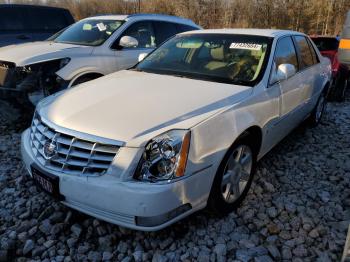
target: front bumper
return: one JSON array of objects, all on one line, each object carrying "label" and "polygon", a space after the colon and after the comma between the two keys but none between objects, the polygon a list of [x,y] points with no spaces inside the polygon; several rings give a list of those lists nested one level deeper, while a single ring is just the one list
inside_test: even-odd
[{"label": "front bumper", "polygon": [[[127,181],[123,181],[118,174],[107,174],[96,177],[90,177],[70,175],[50,170],[39,164],[35,159],[30,143],[30,128],[22,133],[21,153],[24,163],[30,175],[31,165],[34,163],[47,172],[60,178],[59,184],[60,192],[64,197],[63,204],[87,214],[98,218],[121,226],[144,231],[154,231],[159,230],[206,206],[206,202],[209,194],[210,185],[204,181],[207,181],[209,169],[175,182],[162,184],[153,184],[137,182],[130,179]],[[123,156],[117,155],[118,158]]]}]

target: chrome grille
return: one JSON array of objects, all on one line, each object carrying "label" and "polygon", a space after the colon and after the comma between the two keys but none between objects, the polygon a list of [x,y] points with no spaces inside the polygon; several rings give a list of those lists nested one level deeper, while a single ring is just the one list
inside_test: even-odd
[{"label": "chrome grille", "polygon": [[[31,128],[31,143],[32,149],[38,161],[44,166],[53,170],[69,174],[84,175],[88,176],[92,175],[102,175],[106,172],[117,153],[119,149],[119,146],[113,145],[108,145],[86,140],[73,136],[55,131],[55,130],[47,125],[35,114]],[[53,141],[55,142],[56,148],[54,156],[50,160],[44,152],[44,145]]]}]

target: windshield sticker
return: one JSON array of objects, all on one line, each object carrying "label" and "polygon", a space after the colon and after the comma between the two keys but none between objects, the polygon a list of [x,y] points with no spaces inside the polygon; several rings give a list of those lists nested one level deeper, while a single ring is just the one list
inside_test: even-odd
[{"label": "windshield sticker", "polygon": [[106,25],[102,23],[99,23],[95,26],[97,26],[98,30],[102,32],[102,31],[106,31],[107,29]]},{"label": "windshield sticker", "polygon": [[91,24],[87,24],[87,23],[83,25],[83,29],[84,31],[88,31],[92,30],[92,25]]},{"label": "windshield sticker", "polygon": [[231,43],[230,48],[231,49],[237,49],[254,50],[261,50],[262,46],[261,44],[247,43]]}]

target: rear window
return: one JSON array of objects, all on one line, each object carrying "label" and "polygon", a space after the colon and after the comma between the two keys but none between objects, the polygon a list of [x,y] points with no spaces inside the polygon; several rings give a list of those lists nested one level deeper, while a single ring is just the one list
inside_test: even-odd
[{"label": "rear window", "polygon": [[177,24],[177,29],[178,33],[180,33],[188,31],[198,30],[198,28],[191,26],[183,24]]},{"label": "rear window", "polygon": [[55,31],[55,32],[60,30],[63,28],[67,27],[69,24],[66,18],[65,11],[52,9],[53,10],[47,9],[33,9],[25,15],[25,19],[30,29],[34,30]]},{"label": "rear window", "polygon": [[23,15],[20,9],[10,8],[0,8],[0,31],[5,31],[24,30],[25,28],[25,24],[23,20]]},{"label": "rear window", "polygon": [[34,31],[41,31],[56,32],[70,25],[69,17],[65,10],[55,9],[38,8],[28,7],[10,7],[6,8],[2,7],[4,8],[0,8],[0,31],[21,31],[25,30]]},{"label": "rear window", "polygon": [[157,46],[164,42],[171,37],[177,34],[177,31],[176,24],[168,22],[158,21],[153,22],[154,24],[154,26],[156,33]]},{"label": "rear window", "polygon": [[320,51],[332,51],[337,50],[339,45],[339,41],[335,38],[325,38],[322,37],[318,38],[312,38],[312,40]]}]

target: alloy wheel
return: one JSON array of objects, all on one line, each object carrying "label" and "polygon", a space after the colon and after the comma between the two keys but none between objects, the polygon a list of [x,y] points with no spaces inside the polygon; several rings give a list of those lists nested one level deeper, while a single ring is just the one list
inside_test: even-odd
[{"label": "alloy wheel", "polygon": [[252,172],[253,162],[253,154],[251,150],[248,146],[244,145],[240,145],[234,149],[232,154],[228,159],[224,170],[224,174],[222,178],[221,186],[221,190],[222,196],[225,202],[230,204],[236,201],[241,195],[247,186]]}]

